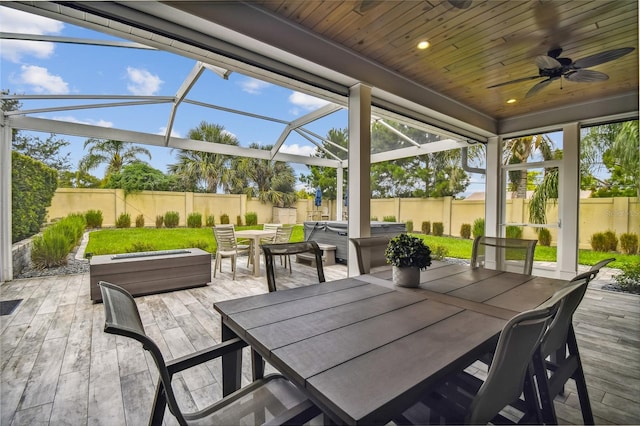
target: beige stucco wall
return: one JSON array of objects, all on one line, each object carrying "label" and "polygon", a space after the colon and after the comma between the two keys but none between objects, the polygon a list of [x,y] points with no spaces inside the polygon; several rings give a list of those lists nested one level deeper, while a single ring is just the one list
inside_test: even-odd
[{"label": "beige stucco wall", "polygon": [[[231,222],[235,224],[239,214],[244,222],[244,213],[255,212],[258,216],[258,223],[282,222],[301,223],[307,220],[319,220],[321,212],[328,211],[330,220],[336,220],[336,201],[324,199],[321,207],[315,207],[313,199],[298,199],[295,210],[274,212],[273,206],[268,203],[264,204],[256,199],[250,199],[245,195],[212,194],[148,191],[125,196],[123,190],[107,189],[76,189],[62,188],[57,190],[48,213],[48,220],[63,217],[70,213],[83,212],[91,209],[103,211],[104,227],[114,226],[117,217],[122,213],[129,213],[133,222],[138,214],[144,214],[146,226],[154,226],[156,215],[163,215],[168,211],[177,211],[180,216],[180,225],[184,227],[188,215],[194,211],[203,214],[203,223],[207,215],[214,215],[216,223],[220,223],[220,215],[227,213]],[[463,223],[472,224],[478,218],[484,217],[484,200],[454,200],[450,197],[429,199],[371,199],[371,213],[381,221],[385,216],[395,216],[399,222],[413,221],[415,231],[420,231],[422,221],[443,222],[445,235],[459,236],[460,228]],[[581,199],[579,219],[579,248],[589,249],[591,235],[609,230],[615,231],[617,235],[627,232],[640,234],[640,198],[607,198]],[[514,199],[507,202],[506,216],[509,223],[528,223],[528,200]],[[550,202],[547,207],[548,223],[557,223],[558,205]],[[524,227],[523,238],[538,238],[533,228]],[[557,228],[550,228],[553,246],[557,240]]]}]

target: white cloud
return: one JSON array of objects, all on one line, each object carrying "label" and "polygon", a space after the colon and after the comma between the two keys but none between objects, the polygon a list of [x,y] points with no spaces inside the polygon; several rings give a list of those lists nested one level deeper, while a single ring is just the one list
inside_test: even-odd
[{"label": "white cloud", "polygon": [[[176,131],[175,128],[172,128],[170,137],[182,138],[183,136],[179,133],[181,132]],[[160,129],[156,134],[165,136],[164,135],[166,134],[166,130],[167,130],[166,126],[164,126],[160,128]]]},{"label": "white cloud", "polygon": [[260,94],[264,88],[270,86],[270,83],[255,79],[251,78],[246,78],[239,83],[243,91],[252,94]]},{"label": "white cloud", "polygon": [[[315,110],[319,108],[328,104],[330,102],[309,95],[298,92],[293,92],[289,97],[289,102],[296,106],[308,111]],[[299,109],[295,108],[291,111],[296,115],[299,113]]]},{"label": "white cloud", "polygon": [[140,69],[131,67],[127,67],[127,77],[129,81],[127,88],[133,95],[144,96],[157,94],[163,82],[157,75],[153,75],[148,71],[144,69]]},{"label": "white cloud", "polygon": [[284,144],[280,147],[280,152],[291,154],[299,155],[307,157],[311,156],[316,150],[316,146],[310,146],[295,144],[290,145]]},{"label": "white cloud", "polygon": [[[0,24],[3,32],[40,35],[60,33],[64,25],[61,22],[6,7],[0,7]],[[19,62],[23,56],[34,56],[41,59],[50,57],[53,53],[54,49],[54,44],[49,42],[41,42],[18,40],[3,40],[0,43],[0,55],[6,59],[13,62]]]},{"label": "white cloud", "polygon": [[80,124],[84,124],[97,126],[110,128],[114,127],[112,122],[100,119],[96,120],[92,119],[79,119],[73,116],[57,116],[52,118],[55,120],[63,121]]},{"label": "white cloud", "polygon": [[59,76],[51,74],[49,72],[46,68],[32,65],[21,65],[21,73],[18,80],[19,83],[29,85],[33,87],[33,91],[40,94],[69,94],[69,89],[68,84]]}]

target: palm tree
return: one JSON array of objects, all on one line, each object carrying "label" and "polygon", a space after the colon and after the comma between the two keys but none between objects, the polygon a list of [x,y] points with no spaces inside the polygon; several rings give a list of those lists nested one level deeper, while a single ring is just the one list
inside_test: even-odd
[{"label": "palm tree", "polygon": [[[202,151],[180,150],[178,154],[178,163],[169,165],[168,170],[179,177],[184,182],[185,187],[193,191],[202,190],[211,193],[216,193],[221,186],[227,193],[232,188],[238,186],[235,182],[235,171],[231,167],[232,156]],[[187,136],[191,139],[221,144],[238,146],[239,143],[235,136],[226,131],[223,126],[209,123],[202,121],[197,128],[190,130]]]},{"label": "palm tree", "polygon": [[611,146],[612,153],[621,167],[633,175],[636,185],[636,189],[637,197],[640,197],[640,153],[639,124],[638,120],[628,121],[623,123]]},{"label": "palm tree", "polygon": [[[524,137],[511,139],[506,140],[503,152],[504,154],[503,158],[504,164],[515,164],[526,163],[526,161],[538,152],[546,162],[554,158],[554,145],[551,139],[546,135],[533,135]],[[509,171],[510,190],[516,192],[518,198],[526,198],[528,175],[526,171]]]},{"label": "palm tree", "polygon": [[92,138],[85,140],[84,149],[90,146],[88,153],[80,160],[79,167],[79,171],[83,172],[87,172],[97,167],[102,164],[107,164],[107,168],[105,174],[105,179],[112,174],[119,173],[125,165],[141,161],[137,156],[146,155],[151,160],[151,153],[145,148],[136,145],[130,142],[125,142],[113,140],[106,140]]}]

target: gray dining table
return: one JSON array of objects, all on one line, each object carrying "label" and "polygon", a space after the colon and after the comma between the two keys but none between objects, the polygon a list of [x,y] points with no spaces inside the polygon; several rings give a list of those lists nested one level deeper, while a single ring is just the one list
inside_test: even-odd
[{"label": "gray dining table", "polygon": [[[262,374],[261,357],[296,384],[333,421],[340,424],[385,424],[410,406],[448,374],[464,368],[494,346],[500,331],[508,319],[520,312],[538,307],[567,281],[484,269],[472,269],[468,266],[435,262],[428,270],[421,273],[420,288],[395,287],[391,281],[391,271],[365,275],[216,303],[214,307],[221,316],[223,341],[238,336],[249,344],[256,359],[253,365],[258,376]],[[241,352],[223,357],[223,393],[228,394],[240,386]]]}]

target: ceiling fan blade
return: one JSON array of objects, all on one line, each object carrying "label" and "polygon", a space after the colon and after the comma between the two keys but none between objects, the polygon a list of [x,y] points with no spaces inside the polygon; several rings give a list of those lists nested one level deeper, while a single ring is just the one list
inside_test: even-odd
[{"label": "ceiling fan blade", "polygon": [[631,47],[626,47],[602,52],[574,61],[573,66],[574,69],[577,69],[590,67],[605,63],[619,58],[633,51],[635,49]]},{"label": "ceiling fan blade", "polygon": [[535,85],[529,90],[525,96],[525,98],[528,98],[534,95],[549,85],[553,81],[558,79],[560,77],[553,77],[548,79],[547,79],[540,82]]},{"label": "ceiling fan blade", "polygon": [[507,85],[521,82],[528,81],[541,77],[540,75],[537,75],[533,76],[525,77],[505,82],[490,86],[487,87],[488,89],[491,88],[499,87]]},{"label": "ceiling fan blade", "polygon": [[449,0],[449,3],[453,6],[460,9],[466,9],[470,7],[472,3],[472,0]]},{"label": "ceiling fan blade", "polygon": [[593,82],[606,80],[610,79],[608,75],[604,73],[596,71],[583,69],[580,69],[574,72],[570,72],[565,75],[565,78],[570,81],[577,82]]},{"label": "ceiling fan blade", "polygon": [[561,68],[562,64],[556,59],[547,55],[540,55],[535,58],[535,62],[536,66],[540,69],[544,69],[551,70]]}]

